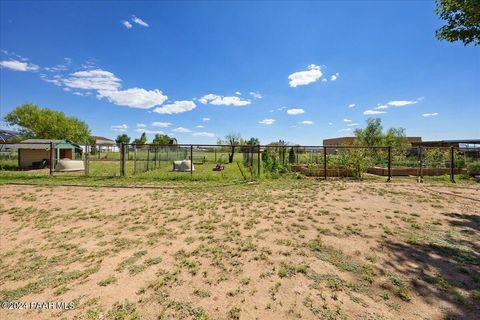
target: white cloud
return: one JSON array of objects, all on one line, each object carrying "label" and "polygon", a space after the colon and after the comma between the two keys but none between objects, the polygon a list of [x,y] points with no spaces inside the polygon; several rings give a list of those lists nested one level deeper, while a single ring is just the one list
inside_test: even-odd
[{"label": "white cloud", "polygon": [[336,81],[338,78],[339,77],[339,73],[335,73],[334,75],[331,75],[330,80],[332,81]]},{"label": "white cloud", "polygon": [[261,124],[267,125],[271,125],[277,120],[271,119],[265,119],[261,121],[258,122]]},{"label": "white cloud", "polygon": [[105,97],[111,102],[117,105],[132,107],[134,108],[147,109],[160,105],[168,98],[165,94],[164,96],[161,91],[157,89],[153,90],[146,90],[142,88],[132,88],[125,90],[99,90],[97,97],[101,98]]},{"label": "white cloud", "polygon": [[80,92],[75,92],[77,91],[73,92],[71,92],[75,95],[80,96],[84,96],[84,94]]},{"label": "white cloud", "polygon": [[296,115],[305,113],[305,111],[303,109],[299,108],[292,108],[294,109],[289,109],[287,110],[287,114],[292,115]]},{"label": "white cloud", "polygon": [[149,24],[147,23],[143,20],[139,18],[134,15],[132,17],[132,21],[135,23],[145,27],[149,27]]},{"label": "white cloud", "polygon": [[257,99],[261,99],[263,97],[258,91],[256,92],[252,92],[254,91],[248,93],[254,98]]},{"label": "white cloud", "polygon": [[316,65],[312,64],[307,67],[308,70],[304,71],[301,71],[293,73],[288,76],[289,82],[290,87],[295,87],[305,85],[307,85],[316,81],[321,78],[322,74],[320,67]]},{"label": "white cloud", "polygon": [[344,118],[343,121],[346,122],[352,122],[352,120]]},{"label": "white cloud", "polygon": [[202,125],[197,125],[196,128],[204,128],[204,126]]},{"label": "white cloud", "polygon": [[304,120],[306,121],[302,121],[301,124],[308,125],[313,125],[314,123],[315,122],[308,120]]},{"label": "white cloud", "polygon": [[4,61],[0,61],[0,65],[1,67],[10,69],[16,71],[35,71],[39,69],[39,66],[34,64],[29,63],[16,60],[2,60]]},{"label": "white cloud", "polygon": [[415,104],[423,100],[425,98],[421,97],[415,100],[396,100],[390,101],[384,104],[379,105],[376,107],[372,109],[376,110],[383,110],[387,109],[391,107],[400,107]]},{"label": "white cloud", "polygon": [[431,117],[439,115],[440,114],[436,112],[434,113],[426,113],[422,114],[422,117]]},{"label": "white cloud", "polygon": [[153,121],[152,126],[157,127],[165,128],[171,126],[172,124],[173,123],[165,122],[154,122]]},{"label": "white cloud", "polygon": [[346,128],[338,130],[340,132],[347,132],[351,131],[351,128]]},{"label": "white cloud", "polygon": [[146,128],[147,126],[147,125],[142,123],[138,123],[136,126],[138,127],[136,128]]},{"label": "white cloud", "polygon": [[410,101],[404,100],[395,100],[387,103],[387,105],[392,106],[398,107],[399,106],[404,106],[418,103],[420,101],[418,100],[414,100]]},{"label": "white cloud", "polygon": [[354,104],[349,104],[348,107],[351,108],[352,108],[356,106],[356,104],[352,103]]},{"label": "white cloud", "polygon": [[237,95],[241,95],[241,92],[237,91],[234,93]]},{"label": "white cloud", "polygon": [[359,124],[357,123],[349,123],[346,125],[350,127],[355,126],[359,126]]},{"label": "white cloud", "polygon": [[130,29],[132,28],[132,24],[128,21],[122,20],[121,23],[126,27],[124,28]]},{"label": "white cloud", "polygon": [[72,73],[69,78],[62,79],[63,83],[68,87],[72,88],[88,90],[109,90],[113,91],[118,89],[121,85],[120,84],[121,80],[119,79],[111,72],[99,69],[94,70],[80,71]]},{"label": "white cloud", "polygon": [[205,104],[209,103],[213,105],[223,105],[230,106],[228,105],[239,106],[243,106],[251,104],[251,100],[244,100],[239,97],[235,96],[222,96],[214,94],[208,94],[197,100],[203,104]]},{"label": "white cloud", "polygon": [[111,130],[119,132],[125,132],[128,127],[126,124],[123,124],[119,125],[113,125],[111,126]]},{"label": "white cloud", "polygon": [[174,129],[171,131],[178,133],[187,133],[191,132],[191,130],[187,128],[182,127],[178,127]]},{"label": "white cloud", "polygon": [[174,101],[176,102],[170,104],[166,104],[160,107],[156,108],[152,111],[160,114],[175,114],[190,111],[196,108],[196,104],[192,101],[187,101],[189,100],[185,101]]},{"label": "white cloud", "polygon": [[204,117],[203,116],[202,121],[207,122],[205,121],[210,121],[211,119],[207,117]]},{"label": "white cloud", "polygon": [[373,115],[384,114],[387,112],[383,111],[373,110],[370,109],[363,112],[364,115]]},{"label": "white cloud", "polygon": [[325,78],[324,77],[321,81],[323,82],[327,82],[328,80]]},{"label": "white cloud", "polygon": [[330,125],[330,126],[334,124],[331,122],[329,122],[328,125]]},{"label": "white cloud", "polygon": [[196,132],[192,133],[192,136],[195,137],[202,137],[211,138],[215,137],[215,134],[214,133],[206,132]]},{"label": "white cloud", "polygon": [[281,107],[276,110],[281,111],[287,108],[285,107]]},{"label": "white cloud", "polygon": [[155,130],[150,130],[143,128],[138,128],[134,131],[141,133],[145,132],[147,134],[164,134],[164,132],[163,131]]}]

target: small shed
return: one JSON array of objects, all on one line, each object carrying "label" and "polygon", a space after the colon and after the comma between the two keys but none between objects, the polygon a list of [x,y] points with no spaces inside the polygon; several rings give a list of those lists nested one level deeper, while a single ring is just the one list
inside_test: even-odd
[{"label": "small shed", "polygon": [[28,139],[14,145],[10,148],[18,150],[18,166],[22,169],[28,169],[34,167],[34,162],[41,162],[44,160],[50,161],[50,146],[53,142],[54,154],[54,160],[55,162],[61,159],[70,159],[74,160],[76,151],[80,151],[81,150],[80,146],[69,141],[65,140],[37,139]]}]

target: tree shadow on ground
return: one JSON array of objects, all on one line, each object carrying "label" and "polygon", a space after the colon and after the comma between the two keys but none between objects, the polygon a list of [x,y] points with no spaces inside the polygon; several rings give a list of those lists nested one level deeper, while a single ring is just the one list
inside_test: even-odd
[{"label": "tree shadow on ground", "polygon": [[[393,241],[386,241],[383,246],[389,254],[389,259],[385,262],[387,270],[391,270],[410,279],[411,289],[415,291],[417,295],[416,299],[421,298],[428,304],[435,306],[443,305],[442,310],[445,319],[479,319],[480,309],[480,297],[475,297],[475,290],[480,293],[480,261],[479,214],[464,214],[450,213],[446,216],[455,218],[447,222],[452,226],[462,228],[460,231],[461,237],[456,237],[448,235],[441,240],[433,238],[422,243],[405,243]],[[463,229],[470,230],[466,235]]]}]

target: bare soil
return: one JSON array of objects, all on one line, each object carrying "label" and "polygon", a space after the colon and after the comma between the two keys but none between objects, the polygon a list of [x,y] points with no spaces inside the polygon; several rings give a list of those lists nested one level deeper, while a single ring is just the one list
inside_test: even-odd
[{"label": "bare soil", "polygon": [[330,181],[325,182],[307,179],[270,181],[257,184],[216,187],[207,183],[201,186],[158,189],[15,186],[0,186],[0,301],[40,302],[59,301],[75,304],[72,310],[0,310],[0,319],[324,319],[477,319],[480,312],[480,190],[478,183],[469,185]]}]

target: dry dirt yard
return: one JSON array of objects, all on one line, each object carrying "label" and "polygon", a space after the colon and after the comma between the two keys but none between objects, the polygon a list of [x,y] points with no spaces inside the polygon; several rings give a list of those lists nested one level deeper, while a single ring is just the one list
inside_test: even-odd
[{"label": "dry dirt yard", "polygon": [[0,185],[1,248],[0,255],[0,301],[43,302],[53,301],[74,302],[73,310],[0,310],[0,319],[430,319],[478,319],[480,312],[480,190],[478,183],[469,185],[365,182],[326,182],[311,180],[280,180],[247,185],[219,186],[208,183],[159,189],[21,186]]}]

